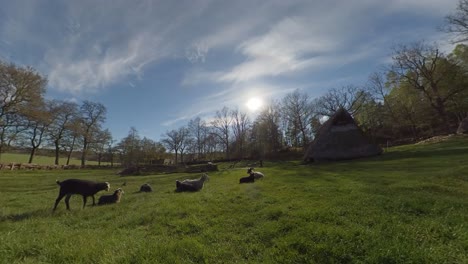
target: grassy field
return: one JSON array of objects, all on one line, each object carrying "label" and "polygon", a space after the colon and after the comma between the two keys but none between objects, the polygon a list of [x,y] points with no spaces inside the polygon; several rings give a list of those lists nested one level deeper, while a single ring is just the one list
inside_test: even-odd
[{"label": "grassy field", "polygon": [[[44,171],[0,171],[0,263],[468,263],[468,138],[455,138],[447,142],[391,148],[384,155],[375,158],[326,164],[302,165],[298,162],[265,162],[265,168],[258,169],[266,174],[266,178],[251,184],[238,185],[238,179],[246,175],[246,168],[223,169],[211,174],[203,190],[197,193],[175,193],[175,180],[201,175],[174,174],[126,177],[120,177],[110,170]],[[71,211],[66,211],[63,200],[55,213],[51,211],[59,189],[54,180],[72,178],[110,181],[113,190],[126,181],[125,193],[120,204],[81,208],[81,197],[73,196],[71,200]],[[136,193],[142,183],[149,183],[156,190],[152,193]]]},{"label": "grassy field", "polygon": [[[12,163],[28,163],[29,159],[29,155],[27,154],[9,153],[2,153],[1,156],[0,163],[7,164],[14,162]],[[38,155],[36,156],[35,156],[32,163],[42,165],[53,165],[55,161],[55,157],[44,156],[40,156]],[[72,158],[71,160],[70,158],[70,164],[73,165],[81,165],[81,160]],[[62,157],[58,159],[60,165],[66,164],[68,158]],[[87,166],[88,165],[98,165],[98,162],[94,161],[86,161]],[[108,163],[106,162],[102,162],[101,165],[108,165]]]}]

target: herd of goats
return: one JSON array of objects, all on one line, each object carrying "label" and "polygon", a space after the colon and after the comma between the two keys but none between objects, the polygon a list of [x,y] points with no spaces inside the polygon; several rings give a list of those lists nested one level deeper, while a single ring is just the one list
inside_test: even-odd
[{"label": "herd of goats", "polygon": [[[69,201],[73,194],[77,194],[83,196],[83,209],[86,205],[87,197],[92,197],[93,205],[96,205],[94,195],[98,192],[104,190],[109,191],[111,185],[107,182],[96,182],[87,180],[75,179],[69,179],[62,181],[55,181],[61,187],[53,209],[55,211],[60,201],[65,197],[65,203],[68,210],[70,210]],[[193,192],[200,191],[203,187],[205,181],[209,179],[208,175],[205,173],[198,179],[186,179],[182,181],[176,180],[176,192]],[[121,188],[117,188],[112,195],[102,195],[98,201],[98,205],[110,204],[115,203],[119,203],[122,195],[124,192]],[[264,178],[264,174],[258,171],[254,171],[254,168],[249,168],[247,171],[248,176],[239,179],[239,183],[253,183],[255,180]],[[146,183],[140,187],[140,192],[153,192],[152,187]]]}]

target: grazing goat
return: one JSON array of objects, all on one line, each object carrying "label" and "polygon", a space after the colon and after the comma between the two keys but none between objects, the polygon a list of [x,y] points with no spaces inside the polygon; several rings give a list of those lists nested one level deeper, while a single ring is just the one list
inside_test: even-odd
[{"label": "grazing goat", "polygon": [[82,195],[83,199],[83,209],[86,205],[88,195],[91,196],[93,200],[93,205],[95,205],[95,200],[94,196],[98,191],[104,190],[108,191],[110,188],[110,184],[107,182],[97,182],[85,180],[77,179],[68,179],[61,182],[57,180],[56,183],[60,186],[60,190],[53,209],[55,211],[59,202],[66,196],[65,201],[67,210],[70,210],[69,202],[70,198],[73,194],[77,194]]},{"label": "grazing goat", "polygon": [[111,195],[104,195],[99,198],[98,205],[110,204],[115,203],[119,203],[122,195],[125,192],[120,188],[119,188]]},{"label": "grazing goat", "polygon": [[199,179],[187,179],[183,181],[176,180],[176,192],[180,192],[187,191],[193,192],[198,191],[202,189],[204,185],[204,182],[209,179],[208,175],[207,174],[203,174]]},{"label": "grazing goat", "polygon": [[255,180],[254,173],[250,173],[250,175],[249,176],[240,178],[239,183],[253,183]]},{"label": "grazing goat", "polygon": [[247,174],[249,174],[249,175],[253,173],[254,177],[257,181],[257,179],[262,179],[264,178],[264,174],[260,172],[256,171],[255,172],[253,167],[252,167],[247,170]]},{"label": "grazing goat", "polygon": [[151,186],[147,183],[143,184],[140,188],[139,192],[152,192],[153,190]]}]

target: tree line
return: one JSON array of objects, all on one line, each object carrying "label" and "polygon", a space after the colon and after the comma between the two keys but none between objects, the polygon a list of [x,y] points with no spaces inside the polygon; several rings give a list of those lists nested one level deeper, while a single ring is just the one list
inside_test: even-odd
[{"label": "tree line", "polygon": [[188,154],[188,159],[213,159],[221,155],[226,159],[273,157],[287,151],[298,150],[300,154],[313,139],[315,134],[323,122],[341,107],[351,113],[364,132],[375,142],[381,144],[395,144],[413,142],[419,139],[444,134],[454,133],[460,122],[468,115],[468,46],[464,44],[468,38],[468,0],[460,0],[454,13],[448,15],[443,30],[456,36],[454,43],[459,43],[450,54],[444,54],[438,44],[425,41],[398,45],[392,49],[391,63],[372,73],[365,84],[334,88],[317,98],[310,98],[307,93],[297,90],[288,94],[280,100],[269,102],[254,120],[249,120],[246,113],[223,106],[209,122],[197,117],[178,129],[166,131],[161,142],[173,154],[178,162],[184,162],[184,155]]},{"label": "tree line", "polygon": [[106,107],[100,103],[85,101],[80,105],[73,102],[44,99],[47,80],[31,67],[21,67],[10,63],[0,62],[0,161],[2,153],[12,148],[29,149],[31,163],[37,150],[41,148],[52,149],[58,166],[60,156],[65,155],[68,159],[78,152],[83,166],[91,153],[94,160],[133,165],[160,162],[163,158],[173,157],[176,163],[207,160],[252,158],[256,159],[280,157],[284,153],[289,156],[295,153],[299,155],[313,139],[315,134],[325,120],[340,108],[344,108],[352,114],[365,133],[374,141],[381,144],[397,144],[442,134],[453,133],[462,119],[466,117],[468,112],[468,46],[463,44],[468,38],[468,0],[461,0],[453,13],[447,16],[443,30],[456,36],[455,42],[459,44],[449,54],[445,54],[437,44],[423,41],[393,47],[391,62],[369,75],[368,83],[357,85],[353,84],[331,89],[318,98],[311,98],[307,93],[296,90],[279,99],[268,102],[252,121],[246,113],[237,108],[221,107],[209,121],[196,117],[183,126],[164,132],[159,142],[140,136],[133,126],[126,137],[116,143],[108,129],[103,128],[106,118]]},{"label": "tree line", "polygon": [[81,161],[84,166],[87,153],[92,149],[99,150],[111,136],[110,131],[102,129],[102,125],[105,121],[106,115],[106,109],[102,104],[89,101],[85,101],[80,105],[73,102],[54,100],[48,100],[43,97],[46,91],[47,79],[39,74],[33,67],[23,67],[10,63],[0,62],[0,155],[13,148],[30,149],[29,163],[33,162],[36,151],[44,146],[54,150],[55,164],[59,164],[60,153],[65,153],[68,159],[68,164],[72,154],[77,151],[81,152]]}]

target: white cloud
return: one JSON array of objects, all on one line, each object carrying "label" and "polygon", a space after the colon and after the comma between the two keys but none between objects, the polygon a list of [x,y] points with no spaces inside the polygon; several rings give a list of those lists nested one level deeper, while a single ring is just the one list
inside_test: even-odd
[{"label": "white cloud", "polygon": [[[264,78],[291,75],[302,72],[340,66],[367,58],[394,44],[397,40],[386,35],[372,24],[372,20],[384,16],[388,16],[397,12],[411,12],[419,14],[429,15],[428,12],[440,16],[440,10],[447,10],[451,3],[442,3],[436,0],[426,1],[402,1],[398,0],[381,3],[369,0],[359,1],[337,1],[325,4],[309,1],[301,2],[301,8],[292,17],[286,13],[282,18],[269,21],[270,27],[266,32],[249,35],[247,39],[237,45],[236,50],[246,59],[227,70],[222,71],[218,70],[214,73],[200,71],[186,75],[182,84],[192,84],[204,81],[227,82],[242,82]],[[261,28],[264,21],[258,20],[259,24],[251,24],[250,31],[242,30],[231,30],[228,36],[221,34],[207,36],[203,41],[195,43],[193,47],[198,47],[202,58],[206,59],[206,54],[209,50],[223,45],[222,39],[231,40],[252,32],[255,27]],[[370,38],[373,31],[376,35],[367,43],[363,41]],[[236,29],[245,29],[241,25],[237,25]],[[416,32],[412,31],[408,34],[416,36]],[[403,28],[401,35],[405,32]]]},{"label": "white cloud", "polygon": [[238,48],[247,59],[246,61],[236,66],[218,78],[218,81],[238,82],[252,80],[267,77],[291,74],[297,73],[306,70],[312,70],[351,62],[355,60],[361,59],[374,50],[372,49],[362,50],[358,47],[346,46],[346,41],[340,41],[340,37],[344,40],[349,37],[349,33],[345,33],[340,30],[329,30],[322,27],[314,26],[309,26],[316,21],[303,17],[288,17],[277,24],[267,33],[258,37],[252,38],[241,44]]},{"label": "white cloud", "polygon": [[262,24],[266,18],[265,16],[254,16],[227,22],[227,24],[217,25],[221,28],[216,28],[206,36],[195,39],[186,50],[186,56],[189,61],[193,63],[198,62],[204,62],[209,51],[214,48],[219,48],[228,46],[232,46],[233,43],[237,43],[251,32],[255,30],[257,26]]},{"label": "white cloud", "polygon": [[[371,54],[376,49],[365,49],[361,47],[367,33],[378,30],[373,28],[372,19],[402,11],[430,16],[453,10],[458,1],[422,0],[398,0],[382,2],[371,0],[346,1],[342,0],[328,1],[295,0],[287,1],[227,1],[197,0],[165,1],[137,0],[129,2],[124,0],[106,1],[83,0],[61,3],[51,16],[50,9],[32,0],[18,0],[8,4],[8,17],[0,30],[0,38],[12,44],[30,42],[41,49],[35,52],[42,55],[38,68],[48,76],[52,88],[73,93],[92,93],[131,78],[143,78],[147,66],[169,58],[186,58],[193,63],[201,62],[210,63],[212,71],[190,69],[181,81],[181,85],[193,85],[203,82],[230,83],[256,81],[273,77],[291,76],[295,74],[333,67],[360,60]],[[210,52],[219,53],[210,58]],[[46,31],[41,24],[47,25]]]},{"label": "white cloud", "polygon": [[[142,34],[134,37],[125,45],[110,47],[106,50],[82,58],[78,58],[71,56],[69,50],[57,51],[49,51],[45,58],[45,62],[49,68],[49,74],[48,78],[51,85],[59,90],[73,93],[88,92],[94,92],[109,85],[120,81],[130,76],[141,76],[143,67],[148,64],[167,55],[167,50],[160,44],[159,39],[151,36]],[[91,53],[95,52],[94,48]]]}]

